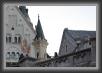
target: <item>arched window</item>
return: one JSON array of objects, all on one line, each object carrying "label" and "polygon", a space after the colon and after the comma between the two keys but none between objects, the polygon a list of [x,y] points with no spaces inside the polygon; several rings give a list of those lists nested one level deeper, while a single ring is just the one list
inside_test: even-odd
[{"label": "arched window", "polygon": [[17,55],[20,56],[20,54],[21,53],[17,52]]},{"label": "arched window", "polygon": [[10,52],[7,52],[6,59],[10,59]]},{"label": "arched window", "polygon": [[15,52],[12,52],[13,56],[15,56]]},{"label": "arched window", "polygon": [[14,59],[16,55],[15,56],[15,52],[12,52],[12,57],[10,58]]},{"label": "arched window", "polygon": [[18,55],[20,55],[18,51],[17,54]]},{"label": "arched window", "polygon": [[19,52],[15,53],[17,54],[16,57],[16,59],[19,59],[20,55],[20,53]]}]

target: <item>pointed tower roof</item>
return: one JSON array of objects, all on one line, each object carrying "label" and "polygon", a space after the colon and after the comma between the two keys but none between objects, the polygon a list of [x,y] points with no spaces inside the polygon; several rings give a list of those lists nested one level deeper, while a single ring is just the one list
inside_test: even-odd
[{"label": "pointed tower roof", "polygon": [[36,28],[36,32],[37,34],[35,38],[36,39],[40,39],[38,38],[45,39],[42,27],[40,22],[39,15],[38,13],[38,20]]}]

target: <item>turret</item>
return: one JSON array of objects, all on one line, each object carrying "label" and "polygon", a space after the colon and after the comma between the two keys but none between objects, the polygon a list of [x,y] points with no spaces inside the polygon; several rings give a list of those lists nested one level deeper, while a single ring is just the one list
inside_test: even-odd
[{"label": "turret", "polygon": [[37,58],[37,59],[42,60],[46,60],[47,59],[47,55],[46,50],[48,43],[46,39],[45,38],[42,28],[39,17],[39,14],[38,16],[38,22],[36,28],[36,38],[35,36],[33,44],[36,49],[37,49],[37,54],[36,52]]}]

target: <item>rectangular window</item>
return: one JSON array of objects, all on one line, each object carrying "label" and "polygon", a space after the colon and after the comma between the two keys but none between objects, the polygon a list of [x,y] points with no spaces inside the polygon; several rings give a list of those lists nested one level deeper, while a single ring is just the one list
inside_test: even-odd
[{"label": "rectangular window", "polygon": [[21,41],[21,37],[18,37],[18,43],[22,42]]},{"label": "rectangular window", "polygon": [[39,55],[39,54],[37,51],[37,59]]},{"label": "rectangular window", "polygon": [[6,37],[6,43],[8,43],[8,37]]},{"label": "rectangular window", "polygon": [[89,42],[89,45],[91,45],[91,42]]},{"label": "rectangular window", "polygon": [[9,37],[9,43],[11,43],[11,37]]},{"label": "rectangular window", "polygon": [[17,37],[14,37],[15,43],[17,43]]}]

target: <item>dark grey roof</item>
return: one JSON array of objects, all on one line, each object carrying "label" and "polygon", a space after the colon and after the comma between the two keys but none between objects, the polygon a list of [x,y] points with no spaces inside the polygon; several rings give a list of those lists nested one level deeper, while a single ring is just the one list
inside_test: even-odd
[{"label": "dark grey roof", "polygon": [[97,37],[96,36],[96,31],[90,31],[78,30],[71,30],[65,29],[64,32],[66,32],[74,39],[78,38],[82,38],[82,39],[86,37],[93,38]]},{"label": "dark grey roof", "polygon": [[27,10],[26,6],[19,6],[20,11],[26,16],[28,16],[28,8]]},{"label": "dark grey roof", "polygon": [[40,22],[39,15],[38,16],[38,22],[36,28],[36,32],[37,34],[35,38],[36,39],[42,38],[40,39],[45,39],[42,27]]},{"label": "dark grey roof", "polygon": [[[91,31],[77,30],[70,30],[66,28],[65,28],[63,32],[61,44],[60,46],[59,55],[62,55],[67,53],[67,54],[71,52],[73,52],[74,49],[77,48],[77,44],[76,40],[77,40],[81,39],[79,40],[84,41],[88,39],[89,38],[96,38],[96,31]],[[69,51],[66,52],[65,48],[66,50],[66,42],[68,45],[68,49]],[[63,41],[64,41],[64,42],[63,43]],[[83,46],[83,45],[82,44],[82,46]],[[70,49],[70,48],[71,48],[72,49]]]}]

